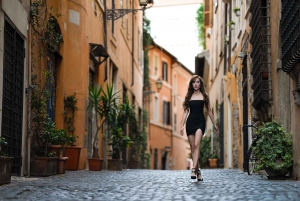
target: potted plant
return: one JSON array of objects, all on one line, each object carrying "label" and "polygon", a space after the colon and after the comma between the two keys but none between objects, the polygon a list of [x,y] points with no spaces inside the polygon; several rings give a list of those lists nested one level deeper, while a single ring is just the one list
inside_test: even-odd
[{"label": "potted plant", "polygon": [[121,154],[123,149],[129,147],[132,142],[130,138],[130,137],[125,135],[127,126],[129,122],[133,120],[135,117],[135,113],[134,106],[129,104],[129,100],[126,96],[125,99],[124,103],[119,104],[115,115],[114,116],[114,121],[112,122],[111,129],[111,133],[107,138],[109,146],[110,144],[112,149],[110,153],[112,159],[108,160],[108,169],[113,170],[122,170],[122,163]]},{"label": "potted plant", "polygon": [[217,153],[214,153],[210,155],[208,161],[209,159],[209,164],[210,168],[216,168],[217,167],[218,155]]},{"label": "potted plant", "polygon": [[11,182],[11,176],[12,168],[14,157],[10,157],[5,155],[5,154],[1,149],[1,147],[6,145],[7,143],[4,138],[0,136],[0,185],[5,184],[7,184]]},{"label": "potted plant", "polygon": [[[76,140],[75,133],[75,116],[76,112],[78,109],[76,105],[77,103],[76,93],[72,93],[74,94],[65,97],[64,100],[64,121],[67,132],[67,133],[72,135],[74,140],[75,138]],[[79,164],[80,155],[82,147],[80,146],[76,146],[75,143],[75,139],[73,142],[69,142],[67,147],[65,147],[64,152],[64,156],[69,158],[66,162],[66,169],[69,170],[78,170]]]},{"label": "potted plant", "polygon": [[139,130],[138,127],[138,123],[136,119],[136,117],[134,117],[129,123],[129,135],[132,140],[132,142],[130,152],[130,158],[127,165],[129,169],[137,169],[139,164],[140,154],[141,156],[142,147],[146,140],[147,140],[146,137],[145,133]]},{"label": "potted plant", "polygon": [[88,158],[89,168],[89,170],[100,171],[102,168],[103,159],[100,159],[98,151],[99,151],[98,144],[99,146],[99,136],[102,124],[101,123],[102,114],[100,108],[101,110],[101,99],[102,87],[91,86],[89,89],[89,104],[87,109],[93,111],[95,116],[96,131],[93,135],[93,140],[92,145],[93,143],[92,154],[92,158]]},{"label": "potted plant", "polygon": [[[102,162],[106,162],[107,157],[106,152],[106,147],[102,147],[103,151],[104,159],[100,159],[98,151],[99,151],[98,147],[100,134],[100,131],[105,123],[107,130],[103,131],[103,140],[106,142],[107,138],[111,136],[110,134],[116,117],[117,105],[117,100],[119,99],[118,92],[114,92],[113,85],[108,85],[107,83],[105,91],[102,87],[93,86],[89,88],[89,102],[88,109],[94,111],[95,117],[96,130],[94,134],[93,141],[92,158],[88,159],[89,163],[89,170],[101,170]],[[104,132],[107,132],[106,135]]]},{"label": "potted plant", "polygon": [[284,176],[287,174],[293,163],[292,150],[292,137],[291,133],[287,133],[281,125],[277,121],[273,120],[272,122],[268,122],[263,124],[262,126],[258,127],[256,134],[258,138],[257,142],[255,147],[252,147],[257,159],[256,164],[257,162],[256,171],[261,170],[265,170],[269,176]]},{"label": "potted plant", "polygon": [[241,15],[240,14],[240,8],[239,7],[235,7],[234,6],[233,11],[236,15],[237,16]]},{"label": "potted plant", "polygon": [[52,175],[57,174],[57,166],[58,158],[59,157],[55,156],[55,152],[48,150],[48,147],[51,145],[56,134],[55,131],[55,124],[52,120],[51,118],[47,118],[47,120],[45,121],[43,126],[39,127],[41,129],[40,132],[35,132],[35,133],[32,137],[32,158],[30,164],[30,175],[35,176],[48,176]]},{"label": "potted plant", "polygon": [[[55,150],[56,154],[59,158],[58,159],[58,164],[57,173],[60,174],[64,174],[66,169],[66,163],[69,158],[67,157],[65,157],[65,150],[66,146],[71,146],[75,143],[76,139],[72,134],[68,134],[66,130],[64,129],[56,129],[55,132],[55,136],[54,134],[52,143],[56,145],[54,146],[53,144],[50,149]],[[55,147],[55,149],[52,148]]]},{"label": "potted plant", "polygon": [[231,20],[231,22],[230,20],[227,24],[228,28],[229,26],[231,30],[233,30],[235,26],[235,22]]}]

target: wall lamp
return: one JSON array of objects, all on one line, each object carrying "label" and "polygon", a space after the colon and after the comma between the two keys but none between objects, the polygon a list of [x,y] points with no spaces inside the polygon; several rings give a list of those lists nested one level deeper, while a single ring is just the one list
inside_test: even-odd
[{"label": "wall lamp", "polygon": [[111,9],[107,9],[107,20],[115,20],[120,18],[126,15],[127,14],[132,12],[132,13],[136,14],[136,12],[142,10],[140,11],[144,11],[152,6],[148,7],[146,6],[149,4],[153,4],[153,0],[139,0],[139,3],[142,8],[140,9]]},{"label": "wall lamp", "polygon": [[[157,79],[155,85],[156,83],[157,92],[159,92],[161,90],[163,83],[161,79],[159,78]],[[148,95],[152,93],[156,93],[156,91],[153,91],[149,90],[151,91],[146,91],[142,92],[145,94],[143,95]]]}]

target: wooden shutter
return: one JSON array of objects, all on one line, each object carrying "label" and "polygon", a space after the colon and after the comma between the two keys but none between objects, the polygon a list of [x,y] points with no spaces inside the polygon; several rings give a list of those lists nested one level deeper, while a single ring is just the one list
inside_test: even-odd
[{"label": "wooden shutter", "polygon": [[206,28],[210,27],[211,21],[211,7],[212,9],[211,2],[213,0],[205,0],[204,5],[204,27]]}]

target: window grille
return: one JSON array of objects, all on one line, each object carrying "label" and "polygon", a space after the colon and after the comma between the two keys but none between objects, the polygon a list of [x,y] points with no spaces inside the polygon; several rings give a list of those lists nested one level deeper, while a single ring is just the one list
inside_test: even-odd
[{"label": "window grille", "polygon": [[254,97],[252,105],[255,109],[259,110],[265,103],[271,100],[271,77],[270,73],[271,63],[270,59],[271,54],[270,33],[270,5],[268,0],[253,0],[250,9],[251,14],[250,21],[250,25],[252,29],[250,41],[252,45],[252,49],[250,55],[252,59],[251,68],[251,73],[253,77],[253,82],[252,86],[253,92]]}]

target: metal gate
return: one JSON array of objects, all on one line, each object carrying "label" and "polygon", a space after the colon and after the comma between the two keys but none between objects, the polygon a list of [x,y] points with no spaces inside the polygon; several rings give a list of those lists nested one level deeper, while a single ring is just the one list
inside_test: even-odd
[{"label": "metal gate", "polygon": [[25,52],[24,45],[24,40],[22,36],[18,32],[14,26],[6,18],[5,22],[4,35],[4,50],[3,73],[3,94],[2,117],[2,130],[1,134],[5,139],[8,144],[5,146],[1,146],[4,153],[10,156],[14,156],[14,162],[12,172],[13,174],[20,175],[20,172],[22,164],[21,150],[22,142],[22,125],[23,105],[24,63]]}]

